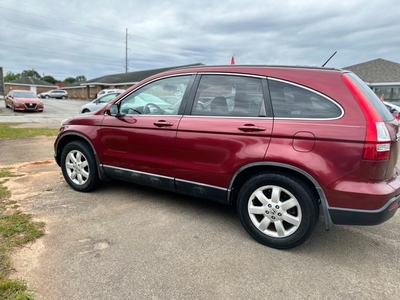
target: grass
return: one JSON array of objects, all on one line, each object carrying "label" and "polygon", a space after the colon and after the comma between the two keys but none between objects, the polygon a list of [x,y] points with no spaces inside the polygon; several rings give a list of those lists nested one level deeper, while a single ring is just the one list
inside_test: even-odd
[{"label": "grass", "polygon": [[20,123],[0,123],[0,139],[15,138],[23,138],[41,136],[55,136],[59,133],[59,129],[55,128],[15,128],[14,126],[18,125]]},{"label": "grass", "polygon": [[[11,269],[11,264],[8,256],[14,249],[22,246],[44,235],[44,230],[45,224],[42,222],[33,222],[31,216],[17,211],[18,206],[15,202],[9,200],[11,193],[4,184],[10,177],[19,176],[12,173],[12,169],[8,168],[0,169],[0,299],[15,300],[33,300],[34,298],[28,291],[27,285],[22,280],[11,280],[9,276]],[[56,136],[59,130],[55,128],[15,128],[19,123],[0,123],[0,139],[19,138],[23,138],[41,136]]]},{"label": "grass", "polygon": [[[13,201],[9,201],[11,194],[4,184],[10,177],[19,176],[14,174],[10,168],[0,169],[0,299],[17,300],[33,300],[34,298],[28,291],[27,285],[22,280],[12,280],[8,278],[11,270],[11,264],[8,256],[12,250],[36,239],[44,235],[44,230],[45,224],[42,222],[33,222],[30,215],[23,214],[15,209],[19,206]],[[41,136],[56,136],[58,133],[58,129],[48,128],[14,128],[19,123],[0,123],[0,139],[17,138],[23,138]]]}]

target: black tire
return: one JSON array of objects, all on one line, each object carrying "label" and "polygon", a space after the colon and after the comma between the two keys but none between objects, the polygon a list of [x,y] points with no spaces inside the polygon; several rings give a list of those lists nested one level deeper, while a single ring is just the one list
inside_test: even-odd
[{"label": "black tire", "polygon": [[89,109],[85,109],[81,112],[84,113],[89,113],[91,111]]},{"label": "black tire", "polygon": [[49,99],[50,98],[49,95],[45,95],[44,97],[45,99]]},{"label": "black tire", "polygon": [[264,245],[279,249],[289,249],[300,245],[307,240],[313,231],[317,222],[319,214],[319,207],[318,202],[312,191],[305,185],[286,174],[274,173],[261,173],[252,177],[244,184],[239,193],[238,198],[237,205],[239,217],[245,229],[255,240]]},{"label": "black tire", "polygon": [[62,96],[61,99],[63,99],[63,100],[67,98],[64,96]]},{"label": "black tire", "polygon": [[62,151],[60,161],[63,175],[68,184],[76,191],[87,192],[97,189],[101,182],[98,175],[98,169],[92,149],[85,142],[79,141],[73,141],[66,145]]}]

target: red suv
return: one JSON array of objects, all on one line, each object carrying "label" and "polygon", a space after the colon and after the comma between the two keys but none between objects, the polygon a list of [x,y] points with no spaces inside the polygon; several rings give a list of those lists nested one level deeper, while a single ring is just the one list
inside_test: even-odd
[{"label": "red suv", "polygon": [[368,86],[353,73],[336,69],[292,67],[244,66],[235,65],[181,69],[159,74],[146,79],[120,95],[98,112],[75,116],[63,124],[55,143],[55,157],[68,184],[77,191],[88,192],[98,187],[102,181],[109,177],[234,205],[245,229],[258,242],[271,247],[283,249],[298,246],[310,236],[322,210],[326,230],[331,229],[334,224],[359,225],[375,225],[390,219],[399,207],[400,191],[400,179],[396,166],[398,155],[399,124]]}]

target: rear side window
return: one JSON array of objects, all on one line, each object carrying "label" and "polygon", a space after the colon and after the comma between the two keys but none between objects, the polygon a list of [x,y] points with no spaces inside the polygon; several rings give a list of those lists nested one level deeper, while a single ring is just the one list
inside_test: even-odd
[{"label": "rear side window", "polygon": [[238,76],[224,75],[202,75],[196,95],[195,100],[191,115],[208,116],[248,117],[259,117],[264,101],[262,90],[262,82],[260,78],[255,78]]},{"label": "rear side window", "polygon": [[380,116],[384,122],[390,121],[393,120],[393,116],[390,112],[385,106],[382,102],[372,90],[357,76],[353,73],[349,72],[350,73],[346,73],[346,75],[362,92],[368,99]]},{"label": "rear side window", "polygon": [[343,111],[339,105],[327,98],[310,90],[303,88],[293,84],[272,79],[269,79],[269,85],[270,91],[274,114],[274,117],[291,118],[305,118],[330,119],[342,117]]}]

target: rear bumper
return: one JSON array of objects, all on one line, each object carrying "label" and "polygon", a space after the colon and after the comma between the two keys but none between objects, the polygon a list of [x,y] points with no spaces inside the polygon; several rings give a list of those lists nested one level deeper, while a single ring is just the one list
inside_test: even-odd
[{"label": "rear bumper", "polygon": [[328,208],[331,219],[334,224],[349,225],[377,225],[382,223],[390,219],[396,212],[400,205],[400,195],[399,195],[389,200],[383,207],[375,210],[365,210],[342,208],[334,208],[330,207]]}]

